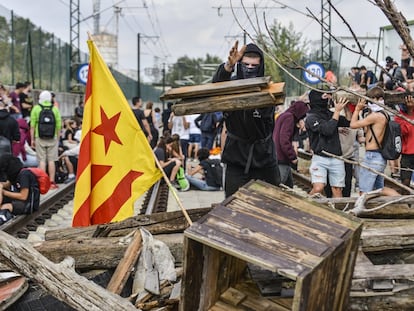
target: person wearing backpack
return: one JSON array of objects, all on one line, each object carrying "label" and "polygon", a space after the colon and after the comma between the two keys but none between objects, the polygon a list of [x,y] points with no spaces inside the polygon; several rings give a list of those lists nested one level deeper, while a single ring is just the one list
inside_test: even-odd
[{"label": "person wearing backpack", "polygon": [[[381,152],[381,145],[383,142],[386,126],[388,121],[387,117],[383,112],[384,108],[372,102],[366,103],[365,99],[359,99],[352,116],[350,124],[350,128],[364,128],[365,136],[365,155],[362,162],[363,166],[359,169],[359,186],[360,194],[372,191],[378,189],[382,189],[381,195],[394,196],[399,195],[399,193],[392,189],[384,186],[384,177],[364,167],[368,167],[380,173],[384,173],[387,164],[387,160],[383,156]],[[384,90],[379,87],[373,87],[367,91],[366,96],[371,98],[380,104],[384,104]],[[359,119],[360,112],[369,107],[369,113],[363,118]]]},{"label": "person wearing backpack", "polygon": [[4,182],[0,182],[0,210],[7,210],[15,215],[28,214],[32,213],[34,211],[38,210],[40,202],[40,194],[39,185],[36,176],[30,171],[23,168],[23,164],[20,159],[12,155],[4,155],[0,157],[0,172],[4,174],[8,180]]},{"label": "person wearing backpack", "polygon": [[[395,116],[395,121],[400,124],[402,139],[401,166],[401,172],[400,174],[402,183],[407,186],[410,186],[414,170],[414,125],[399,116]],[[407,96],[405,99],[405,103],[401,112],[402,115],[406,117],[410,120],[414,121],[414,96]]]},{"label": "person wearing backpack", "polygon": [[56,168],[55,163],[58,159],[58,155],[59,135],[61,127],[61,116],[59,110],[51,103],[52,97],[51,92],[44,90],[39,95],[39,103],[33,107],[30,118],[31,120],[30,127],[31,125],[31,147],[36,149],[36,153],[40,168],[46,172],[46,164],[47,166],[47,171],[49,175],[51,183],[51,189],[57,189],[58,187],[55,182],[55,176]]},{"label": "person wearing backpack", "polygon": [[[219,160],[215,161],[209,159],[209,149],[205,148],[202,148],[198,150],[197,156],[200,163],[195,167],[190,169],[186,176],[191,185],[203,191],[217,191],[221,190],[222,184],[219,174],[217,174],[216,169],[222,170]],[[200,174],[201,178],[196,177],[195,174]]]}]

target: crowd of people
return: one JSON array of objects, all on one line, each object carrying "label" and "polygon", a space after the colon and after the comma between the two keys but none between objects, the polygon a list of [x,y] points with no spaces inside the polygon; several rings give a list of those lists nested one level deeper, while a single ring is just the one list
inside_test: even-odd
[{"label": "crowd of people", "polygon": [[[228,198],[251,179],[259,179],[274,185],[294,186],[292,171],[298,166],[298,151],[301,147],[312,154],[309,170],[312,183],[311,195],[323,194],[329,197],[351,196],[353,178],[361,194],[380,188],[383,195],[400,195],[395,191],[385,187],[383,174],[387,165],[381,151],[386,126],[391,114],[384,110],[385,90],[413,90],[413,72],[409,57],[402,58],[401,66],[390,57],[386,57],[384,70],[377,79],[374,73],[364,66],[351,68],[351,90],[367,89],[366,95],[373,101],[359,100],[353,103],[344,98],[332,98],[331,91],[320,89],[311,90],[296,100],[282,113],[273,107],[177,116],[171,109],[171,102],[163,112],[149,100],[144,106],[140,97],[132,97],[132,110],[160,165],[174,187],[183,191],[193,188],[205,191],[223,191]],[[38,104],[34,105],[31,95],[31,83],[16,83],[15,89],[10,93],[0,84],[0,152],[8,154],[0,163],[0,170],[3,174],[0,193],[5,209],[15,213],[27,212],[27,206],[13,205],[13,200],[25,201],[30,197],[39,195],[30,191],[30,184],[34,182],[28,171],[22,171],[23,166],[36,166],[48,172],[52,189],[57,187],[57,181],[72,181],[75,176],[83,113],[83,101],[76,107],[73,118],[62,120],[54,94],[46,90],[39,94]],[[213,78],[213,82],[218,82],[264,76],[264,57],[262,52],[254,43],[239,47],[237,41],[230,51],[226,62],[219,66]],[[395,121],[400,124],[402,139],[401,166],[398,160],[389,162],[392,168],[399,172],[403,185],[411,186],[414,167],[414,126],[407,120],[414,120],[414,97],[406,96],[404,102],[395,106]],[[361,143],[366,149],[360,166],[351,163],[358,160]],[[19,184],[21,196],[11,195],[10,188]],[[52,124],[45,124],[44,117],[46,111],[53,120]],[[14,171],[8,167],[16,158],[20,163]],[[329,81],[336,83],[336,78],[329,77]]]},{"label": "crowd of people", "polygon": [[[298,150],[302,148],[312,154],[312,158],[309,170],[312,183],[311,195],[321,194],[331,197],[351,196],[353,189],[363,193],[382,188],[382,195],[400,195],[396,191],[384,186],[384,175],[387,164],[391,169],[391,177],[400,178],[403,184],[409,186],[414,166],[414,153],[412,141],[414,136],[413,126],[407,119],[414,120],[413,108],[414,98],[408,95],[401,104],[391,107],[396,110],[392,113],[384,108],[385,91],[390,90],[411,91],[412,69],[409,58],[402,59],[400,67],[391,57],[387,57],[384,66],[385,71],[377,78],[373,71],[369,70],[364,66],[353,67],[350,74],[352,90],[365,90],[367,95],[372,101],[360,100],[352,103],[345,98],[333,99],[329,89],[312,90],[293,102],[285,111],[276,113],[274,108],[253,109],[220,113],[207,113],[196,116],[175,116],[171,112],[164,123],[180,142],[180,151],[173,156],[164,140],[160,140],[160,146],[166,146],[164,156],[173,162],[166,163],[171,181],[175,183],[175,175],[180,166],[185,169],[192,160],[194,150],[200,164],[190,166],[187,170],[187,179],[196,189],[209,190],[224,189],[226,197],[230,196],[249,180],[258,179],[277,185],[294,186],[292,171],[298,168]],[[221,64],[213,78],[213,82],[264,76],[263,54],[256,45],[250,44],[239,49],[236,43],[230,51],[227,62]],[[402,135],[402,151],[400,159],[386,161],[381,154],[382,143],[388,119],[393,119],[400,124]],[[209,159],[213,158],[212,151],[217,144],[220,148],[220,159],[225,168],[222,186],[212,183],[212,169],[206,169],[206,150],[210,150]],[[195,136],[189,132],[191,128],[195,129],[201,139],[194,149],[191,144],[195,143]],[[201,180],[194,180],[193,176],[201,172]],[[162,139],[168,139],[169,132],[164,132]],[[359,155],[362,146],[364,155]]]},{"label": "crowd of people", "polygon": [[8,211],[14,214],[25,214],[37,209],[39,202],[39,187],[35,173],[24,168],[37,167],[48,174],[50,181],[50,189],[58,189],[58,183],[66,183],[74,181],[79,150],[80,132],[83,115],[83,102],[76,107],[73,118],[62,120],[58,103],[53,92],[45,90],[39,93],[38,102],[34,102],[32,94],[32,86],[30,82],[18,82],[12,91],[0,83],[0,203],[0,214]]}]

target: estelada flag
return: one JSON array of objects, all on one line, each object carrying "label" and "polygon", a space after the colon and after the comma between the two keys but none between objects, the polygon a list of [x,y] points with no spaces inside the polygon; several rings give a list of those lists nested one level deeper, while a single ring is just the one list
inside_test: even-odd
[{"label": "estelada flag", "polygon": [[161,176],[160,170],[156,167],[153,152],[126,99],[101,56],[93,41],[89,40],[88,45],[90,53],[90,58],[85,96],[85,103],[77,173],[77,177],[74,200],[73,226],[85,226],[123,220],[134,215],[133,207],[135,200],[153,185]]}]

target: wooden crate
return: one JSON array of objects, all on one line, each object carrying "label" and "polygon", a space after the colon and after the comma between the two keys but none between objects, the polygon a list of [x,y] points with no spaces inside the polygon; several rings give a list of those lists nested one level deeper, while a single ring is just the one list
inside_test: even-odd
[{"label": "wooden crate", "polygon": [[[346,310],[362,225],[359,219],[288,193],[278,188],[261,181],[251,181],[232,196],[217,206],[209,213],[186,230],[184,236],[184,271],[180,307],[181,311],[208,310],[252,310],[251,305],[257,305],[257,310],[270,310],[337,311]],[[246,289],[246,273],[247,264],[251,264],[273,272],[294,282],[294,295],[291,299],[273,297],[269,298],[260,297],[256,289]],[[223,306],[222,296],[231,296],[235,290],[239,291],[236,301],[233,306]]]}]

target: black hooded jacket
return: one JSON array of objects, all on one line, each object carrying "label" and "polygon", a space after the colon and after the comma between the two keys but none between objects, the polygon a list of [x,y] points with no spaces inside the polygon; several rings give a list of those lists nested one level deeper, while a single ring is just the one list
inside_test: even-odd
[{"label": "black hooded jacket", "polygon": [[[227,131],[227,136],[221,160],[225,163],[245,168],[246,173],[252,168],[258,168],[273,167],[277,165],[276,155],[272,135],[274,124],[274,107],[268,107],[257,109],[249,109],[237,111],[225,112],[223,113]],[[228,81],[232,79],[243,79],[242,71],[240,62],[236,64],[235,75],[226,71],[222,63],[213,77],[213,82],[217,82]],[[264,77],[264,57],[262,51],[254,44],[248,44],[244,53],[257,53],[261,58],[257,77]]]},{"label": "black hooded jacket", "polygon": [[0,135],[4,136],[10,140],[10,142],[15,141],[19,141],[20,139],[20,135],[19,126],[16,120],[12,117],[11,117],[9,112],[5,109],[0,109]]},{"label": "black hooded jacket", "polygon": [[332,119],[333,113],[328,108],[328,100],[321,97],[322,93],[312,90],[309,95],[310,99],[310,106],[311,108],[307,114],[305,124],[308,134],[311,148],[314,154],[326,157],[328,156],[321,151],[325,151],[340,156],[342,155],[342,151],[339,138],[338,127],[349,127],[350,121],[341,115],[338,120]]}]

